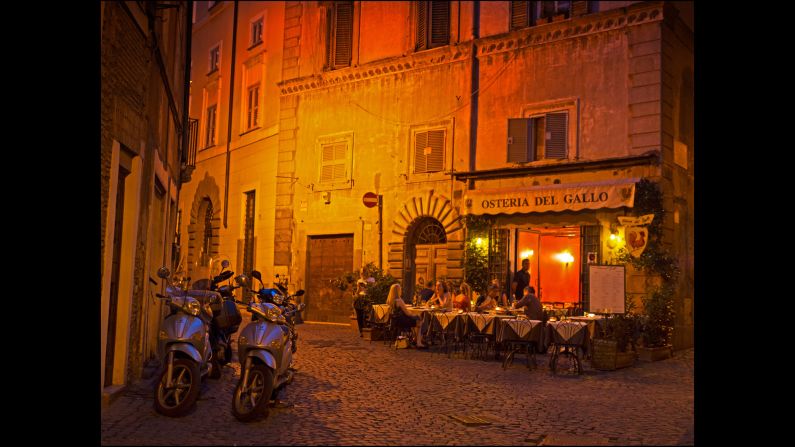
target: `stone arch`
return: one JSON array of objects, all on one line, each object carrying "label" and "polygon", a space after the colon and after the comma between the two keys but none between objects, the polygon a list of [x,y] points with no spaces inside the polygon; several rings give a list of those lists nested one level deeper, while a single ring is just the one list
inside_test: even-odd
[{"label": "stone arch", "polygon": [[412,296],[416,279],[414,275],[414,254],[413,249],[424,228],[437,226],[442,229],[444,237],[440,243],[447,244],[447,256],[448,278],[455,280],[463,277],[463,226],[458,211],[453,207],[450,199],[440,194],[436,194],[432,188],[426,192],[408,198],[398,210],[392,223],[391,238],[389,245],[389,273],[401,281],[406,298]]},{"label": "stone arch", "polygon": [[221,211],[220,189],[217,185],[214,178],[206,172],[204,178],[198,183],[190,213],[190,219],[187,229],[189,241],[187,259],[188,275],[194,278],[199,278],[194,271],[200,260],[199,256],[204,239],[206,209],[211,206],[212,214],[210,221],[210,226],[212,233],[210,237],[210,256],[219,254],[220,243]]}]

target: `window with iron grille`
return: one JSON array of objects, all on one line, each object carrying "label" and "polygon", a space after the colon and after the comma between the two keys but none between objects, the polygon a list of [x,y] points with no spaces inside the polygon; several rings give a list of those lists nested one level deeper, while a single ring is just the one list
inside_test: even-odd
[{"label": "window with iron grille", "polygon": [[212,48],[209,53],[209,69],[208,74],[213,73],[219,69],[220,59],[220,45],[219,45]]},{"label": "window with iron grille", "polygon": [[508,119],[507,161],[518,163],[530,162],[545,159],[567,159],[568,139],[568,112],[552,112],[529,118]]},{"label": "window with iron grille", "polygon": [[262,16],[251,23],[251,33],[249,46],[252,47],[261,43],[262,43],[263,23],[264,20]]},{"label": "window with iron grille", "polygon": [[246,129],[250,129],[255,127],[258,125],[259,95],[259,85],[252,86],[248,88],[247,110],[247,124]]},{"label": "window with iron grille", "polygon": [[255,191],[249,191],[245,193],[245,213],[244,236],[243,263],[243,272],[247,272],[248,275],[254,268],[255,240],[255,235],[254,231],[255,225]]},{"label": "window with iron grille", "polygon": [[504,292],[511,296],[510,291],[510,281],[509,256],[508,243],[510,230],[506,229],[492,228],[489,236],[488,257],[489,280],[498,279],[501,288],[499,292]]},{"label": "window with iron grille", "polygon": [[450,1],[417,1],[416,32],[416,50],[422,50],[450,44]]},{"label": "window with iron grille", "polygon": [[327,11],[327,69],[336,69],[350,66],[351,62],[353,39],[353,2],[338,1],[332,4]]},{"label": "window with iron grille", "polygon": [[446,130],[429,130],[415,133],[415,139],[413,161],[414,173],[426,173],[443,171],[444,165],[445,143]]},{"label": "window with iron grille", "polygon": [[215,145],[217,105],[211,105],[207,110],[206,136],[205,143],[205,147],[209,147]]},{"label": "window with iron grille", "polygon": [[204,218],[204,232],[201,249],[200,257],[200,266],[208,266],[211,255],[212,243],[212,225],[213,211],[212,202],[208,199],[203,199],[204,204],[206,207]]},{"label": "window with iron grille", "polygon": [[582,275],[581,298],[583,309],[590,309],[589,288],[590,282],[588,260],[588,253],[596,253],[596,258],[593,262],[599,264],[602,258],[600,236],[601,227],[598,225],[588,225],[581,228],[581,269]]}]

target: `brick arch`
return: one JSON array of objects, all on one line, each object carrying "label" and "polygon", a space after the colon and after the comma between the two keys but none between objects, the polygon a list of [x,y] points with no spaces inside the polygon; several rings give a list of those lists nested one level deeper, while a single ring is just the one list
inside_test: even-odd
[{"label": "brick arch", "polygon": [[220,189],[216,183],[214,178],[206,172],[204,178],[200,181],[194,194],[194,198],[190,213],[190,218],[187,230],[189,239],[187,256],[188,274],[196,279],[197,275],[193,271],[198,260],[199,248],[203,242],[202,238],[204,226],[204,211],[203,204],[205,199],[209,200],[213,208],[213,216],[211,220],[212,236],[211,234],[210,254],[214,255],[219,253],[220,242],[221,212]]},{"label": "brick arch", "polygon": [[[463,247],[462,243],[463,227],[459,214],[452,204],[451,200],[443,195],[438,194],[432,189],[424,193],[408,198],[398,210],[392,224],[388,261],[390,274],[402,281],[405,295],[410,296],[412,292],[415,280],[412,267],[414,260],[403,256],[411,253],[411,246],[416,242],[411,240],[417,224],[430,218],[436,219],[443,228],[447,237],[448,253],[448,277],[454,279],[459,278],[462,265],[461,258],[457,253],[462,253]],[[456,256],[449,256],[452,249]]]}]

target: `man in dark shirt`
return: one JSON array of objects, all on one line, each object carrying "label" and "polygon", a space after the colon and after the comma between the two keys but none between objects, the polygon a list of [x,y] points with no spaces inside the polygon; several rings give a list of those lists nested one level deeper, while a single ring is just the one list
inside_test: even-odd
[{"label": "man in dark shirt", "polygon": [[433,287],[433,282],[432,280],[427,282],[426,287],[423,288],[420,292],[420,294],[421,304],[423,304],[429,300],[433,295],[434,294]]},{"label": "man in dark shirt", "polygon": [[513,290],[516,300],[522,299],[524,292],[525,287],[529,286],[531,276],[529,272],[529,267],[530,263],[529,259],[522,259],[522,269],[518,271],[514,274],[513,283]]},{"label": "man in dark shirt", "polygon": [[528,319],[543,321],[544,313],[540,300],[536,297],[534,287],[530,286],[524,287],[524,296],[514,304],[515,308],[525,307],[525,314]]}]

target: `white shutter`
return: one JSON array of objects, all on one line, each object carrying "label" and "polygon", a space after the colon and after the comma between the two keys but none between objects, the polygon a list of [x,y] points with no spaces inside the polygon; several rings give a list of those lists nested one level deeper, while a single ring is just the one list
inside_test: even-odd
[{"label": "white shutter", "polygon": [[320,183],[328,182],[343,181],[347,180],[346,163],[347,165],[347,143],[342,143],[330,144],[322,146],[321,155],[321,164]]}]

